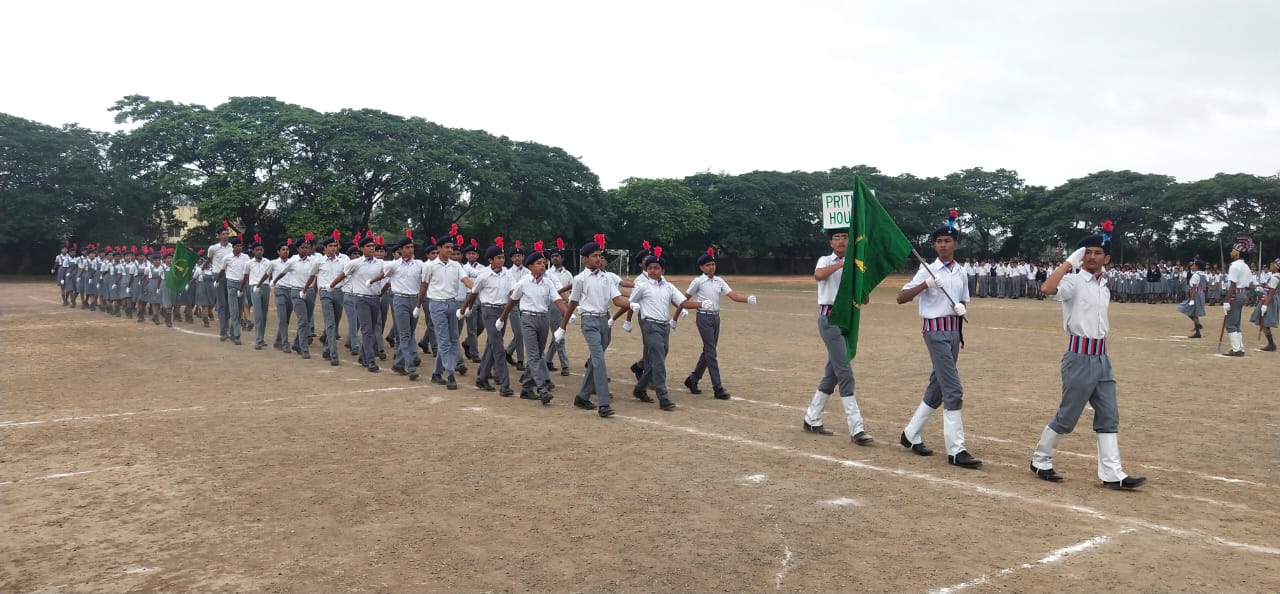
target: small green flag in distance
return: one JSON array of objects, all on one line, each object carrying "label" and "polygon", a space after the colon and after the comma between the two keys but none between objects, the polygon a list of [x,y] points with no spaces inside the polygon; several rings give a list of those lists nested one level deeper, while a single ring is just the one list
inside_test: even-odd
[{"label": "small green flag in distance", "polygon": [[854,191],[850,215],[849,243],[838,291],[828,319],[829,324],[840,328],[846,342],[847,359],[852,360],[856,355],[860,318],[860,308],[875,287],[911,255],[912,245],[859,176],[855,176]]},{"label": "small green flag in distance", "polygon": [[197,258],[197,254],[181,243],[177,243],[171,265],[171,269],[166,276],[166,286],[176,294],[181,294],[186,290],[194,269]]}]

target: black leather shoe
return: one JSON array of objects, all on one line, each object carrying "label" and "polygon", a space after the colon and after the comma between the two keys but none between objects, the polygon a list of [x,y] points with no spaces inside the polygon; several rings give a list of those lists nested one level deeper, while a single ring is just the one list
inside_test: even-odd
[{"label": "black leather shoe", "polygon": [[615,410],[608,406],[603,406],[605,407],[600,407],[597,411],[600,417],[605,418],[609,418],[615,414]]},{"label": "black leather shoe", "polygon": [[376,364],[372,364],[368,366],[368,371],[372,373],[376,373],[380,371],[380,367]]},{"label": "black leather shoe", "polygon": [[804,430],[807,432],[815,433],[823,435],[834,435],[834,433],[821,424],[817,425],[811,425],[806,422],[808,421],[802,421]]},{"label": "black leather shoe", "polygon": [[516,369],[519,371],[525,371],[526,369],[525,363],[522,361],[517,361],[516,365]]},{"label": "black leather shoe", "polygon": [[546,364],[546,369],[549,371],[554,371],[558,370],[554,363],[550,361],[546,361],[545,366]]},{"label": "black leather shoe", "polygon": [[522,399],[531,400],[540,400],[541,398],[536,392],[528,388],[521,389],[520,396],[518,396]]},{"label": "black leather shoe", "polygon": [[639,361],[631,365],[630,369],[635,376],[638,382],[643,373],[643,369]]},{"label": "black leather shoe", "polygon": [[445,385],[446,383],[442,376],[438,374],[432,374],[430,381],[433,383],[441,385]]},{"label": "black leather shoe", "polygon": [[499,393],[501,397],[510,397],[514,395],[514,391],[509,388],[502,388]]},{"label": "black leather shoe", "polygon": [[482,391],[489,392],[493,392],[497,390],[486,380],[477,380],[475,383],[476,387]]},{"label": "black leather shoe", "polygon": [[569,376],[570,372],[568,368],[566,367],[567,368],[562,368],[560,371],[560,375],[563,376]]},{"label": "black leather shoe", "polygon": [[1270,344],[1258,349],[1258,351],[1265,352],[1273,352],[1277,350],[1277,346],[1274,344]]},{"label": "black leather shoe", "polygon": [[447,379],[446,384],[446,389],[451,390],[457,390],[458,386],[454,376],[450,375]]},{"label": "black leather shoe", "polygon": [[403,367],[398,365],[393,365],[392,371],[399,375],[403,376],[408,374],[407,370]]},{"label": "black leather shoe", "polygon": [[670,411],[676,409],[676,404],[668,399],[664,399],[660,401],[660,409],[664,411]]},{"label": "black leather shoe", "polygon": [[418,380],[420,376],[417,372],[409,373],[408,377],[410,381],[414,381]]},{"label": "black leather shoe", "polygon": [[544,392],[540,395],[539,399],[544,406],[549,405],[553,398],[553,395],[549,392]]},{"label": "black leather shoe", "polygon": [[595,410],[598,408],[590,400],[586,400],[575,398],[573,404],[575,407],[586,410]]},{"label": "black leather shoe", "polygon": [[1037,477],[1043,480],[1053,482],[1062,482],[1065,478],[1056,472],[1053,468],[1045,469],[1039,469],[1034,466],[1034,464],[1030,464],[1030,469]]},{"label": "black leather shoe", "polygon": [[904,447],[909,449],[914,453],[921,456],[930,456],[933,454],[933,450],[925,445],[923,442],[919,444],[913,444],[906,436],[904,431],[900,436],[900,444]]},{"label": "black leather shoe", "polygon": [[726,391],[716,391],[714,394],[714,398],[720,400],[731,400],[731,395]]},{"label": "black leather shoe", "polygon": [[653,398],[649,396],[645,390],[639,388],[633,389],[633,396],[642,402],[646,403],[650,403],[655,402]]},{"label": "black leather shoe", "polygon": [[963,450],[955,456],[948,456],[948,462],[949,464],[965,468],[974,469],[978,468],[982,465],[982,461],[973,457],[967,452],[967,451]]},{"label": "black leather shoe", "polygon": [[859,432],[851,436],[851,440],[857,445],[864,446],[871,444],[874,440],[872,436],[865,431],[859,431]]},{"label": "black leather shoe", "polygon": [[698,388],[697,383],[692,376],[687,376],[683,383],[683,385],[693,394],[700,394],[702,391]]},{"label": "black leather shoe", "polygon": [[1135,489],[1144,484],[1148,479],[1143,476],[1128,476],[1120,481],[1109,482],[1105,481],[1101,484],[1106,488],[1116,490],[1130,490]]},{"label": "black leather shoe", "polygon": [[465,364],[460,364],[454,369],[457,374],[465,376],[468,370]]},{"label": "black leather shoe", "polygon": [[333,358],[331,359],[330,360],[330,365],[333,366],[338,366],[339,362],[337,358]]},{"label": "black leather shoe", "polygon": [[379,351],[377,354],[378,359],[383,361],[387,360],[387,355],[385,351]]},{"label": "black leather shoe", "polygon": [[510,353],[506,353],[505,358],[508,364],[514,366],[517,364],[514,356]]}]

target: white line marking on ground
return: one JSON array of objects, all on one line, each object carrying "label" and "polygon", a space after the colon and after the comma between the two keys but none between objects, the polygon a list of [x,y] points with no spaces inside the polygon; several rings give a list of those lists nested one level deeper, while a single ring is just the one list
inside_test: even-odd
[{"label": "white line marking on ground", "polygon": [[184,333],[193,335],[213,337],[219,337],[218,335],[209,333],[199,332],[184,329],[182,328],[174,327],[171,329]]},{"label": "white line marking on ground", "polygon": [[776,372],[779,370],[757,367],[752,367],[751,369],[756,371],[765,372]]},{"label": "white line marking on ground", "polygon": [[1110,516],[1092,508],[1039,498],[1001,490],[970,482],[945,478],[922,472],[901,468],[876,466],[870,463],[803,451],[787,446],[765,442],[739,436],[717,433],[693,427],[680,426],[645,418],[618,415],[614,418],[665,428],[670,430],[759,448],[831,463],[845,467],[893,475],[943,486],[969,490],[992,497],[1010,499],[1060,510],[1067,510],[1091,516],[1097,519],[1121,523],[1130,526],[1137,526],[1172,535],[1187,538],[1195,537],[1234,548],[1270,555],[1280,555],[1280,548],[1260,546],[1228,540],[1194,529],[1179,528],[1155,523],[1141,518],[1121,516]]},{"label": "white line marking on ground", "polygon": [[768,476],[761,474],[754,474],[752,475],[747,475],[742,477],[738,480],[739,484],[759,484],[765,482]]},{"label": "white line marking on ground", "polygon": [[837,507],[845,507],[854,506],[859,507],[865,505],[860,500],[844,497],[837,498],[821,502],[823,505]]},{"label": "white line marking on ground", "polygon": [[488,409],[484,407],[474,406],[470,406],[468,407],[462,407],[463,412],[464,411],[482,413],[486,412]]},{"label": "white line marking on ground", "polygon": [[63,422],[97,420],[132,416],[145,414],[199,410],[205,408],[201,406],[167,409],[161,409],[150,411],[143,411],[112,413],[59,418],[55,419],[26,421],[6,421],[0,422],[0,428],[17,427]]},{"label": "white line marking on ground", "polygon": [[[1010,574],[1019,569],[1032,569],[1038,565],[1047,565],[1057,563],[1068,556],[1099,547],[1109,541],[1112,537],[1105,535],[1101,535],[1051,552],[1033,564],[1025,563],[1013,568],[1004,568],[992,574],[985,574],[971,580],[952,586],[932,590],[930,594],[949,594],[975,586],[982,585],[988,582],[994,577],[1002,577]],[[1124,534],[1133,532],[1133,529],[1127,529],[1120,532]]]},{"label": "white line marking on ground", "polygon": [[142,574],[149,574],[158,571],[158,568],[148,567],[135,567],[126,568],[123,573],[127,575]]},{"label": "white line marking on ground", "polygon": [[21,479],[10,481],[6,481],[0,482],[0,485],[7,485],[28,482],[39,481],[80,476],[100,472],[105,472],[126,467],[122,466],[114,466],[100,469],[83,471],[59,473],[37,477],[26,479]]},{"label": "white line marking on ground", "polygon": [[780,538],[783,542],[783,557],[781,561],[781,566],[780,570],[775,576],[775,589],[780,590],[784,578],[789,570],[793,554],[786,541],[785,536],[782,531],[779,523],[775,521],[775,529],[778,533]]}]

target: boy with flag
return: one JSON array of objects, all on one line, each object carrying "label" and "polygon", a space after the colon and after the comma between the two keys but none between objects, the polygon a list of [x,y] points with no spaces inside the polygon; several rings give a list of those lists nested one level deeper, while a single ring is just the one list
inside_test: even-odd
[{"label": "boy with flag", "polygon": [[930,235],[937,257],[931,265],[922,263],[920,269],[898,294],[897,303],[904,304],[919,299],[918,311],[923,320],[922,334],[932,363],[932,371],[921,402],[900,437],[900,444],[920,456],[932,455],[932,450],[925,445],[920,435],[922,428],[938,407],[943,406],[943,429],[949,464],[975,470],[983,463],[969,454],[964,445],[964,430],[961,414],[963,391],[956,365],[963,342],[962,326],[969,298],[967,274],[953,259],[959,244],[959,232],[956,226],[957,211],[951,210],[946,224],[934,230]]},{"label": "boy with flag", "polygon": [[[824,372],[803,419],[803,430],[822,435],[834,435],[821,423],[821,416],[831,395],[838,386],[851,440],[858,445],[869,445],[874,439],[864,428],[863,418],[855,398],[855,380],[850,360],[856,355],[861,306],[867,302],[873,288],[911,253],[910,243],[859,177],[855,176],[848,228],[826,229],[832,253],[819,259],[815,267],[819,308],[818,331],[828,354]],[[848,253],[851,230],[854,238],[853,253]]]}]

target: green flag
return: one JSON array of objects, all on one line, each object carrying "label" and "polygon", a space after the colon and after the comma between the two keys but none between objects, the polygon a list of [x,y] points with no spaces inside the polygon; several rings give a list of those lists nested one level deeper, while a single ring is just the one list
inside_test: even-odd
[{"label": "green flag", "polygon": [[860,308],[875,287],[911,254],[912,246],[903,233],[860,178],[855,176],[850,215],[849,245],[845,258],[841,281],[828,320],[831,325],[841,328],[846,341],[847,359],[852,360],[856,354],[860,319]]},{"label": "green flag", "polygon": [[177,243],[170,270],[166,276],[166,286],[176,294],[182,294],[186,289],[194,269],[197,255],[182,243]]}]

